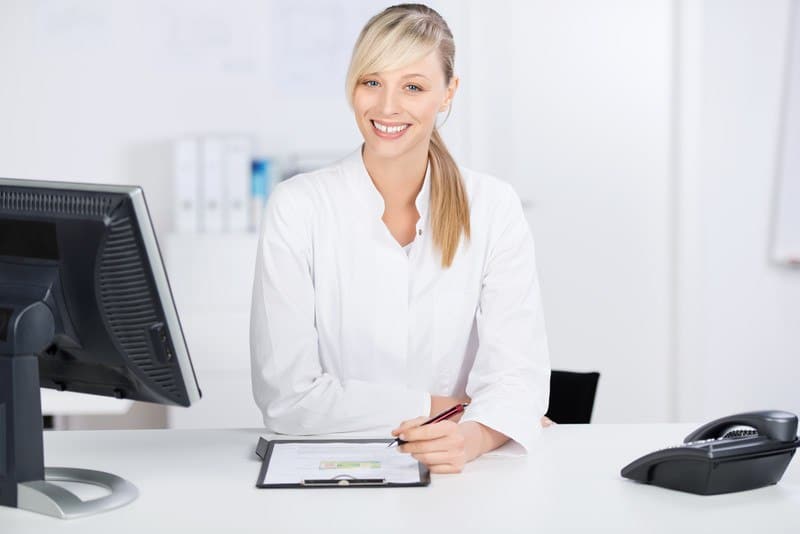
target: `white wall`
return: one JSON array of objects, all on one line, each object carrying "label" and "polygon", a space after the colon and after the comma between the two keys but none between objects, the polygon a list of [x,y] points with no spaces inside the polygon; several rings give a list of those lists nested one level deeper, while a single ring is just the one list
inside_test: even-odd
[{"label": "white wall", "polygon": [[532,205],[529,215],[536,241],[553,368],[601,371],[594,422],[635,422],[668,420],[671,415],[671,279],[670,160],[671,138],[672,14],[670,1],[615,1],[516,2],[513,26],[512,126],[504,140],[511,147],[512,179]]},{"label": "white wall", "polygon": [[680,228],[679,233],[679,352],[679,419],[689,421],[705,419],[737,411],[774,407],[800,413],[798,381],[800,374],[800,272],[776,265],[770,258],[770,241],[781,108],[790,1],[712,0],[697,2],[681,2],[682,61],[684,66],[680,94],[681,135],[679,185]]}]

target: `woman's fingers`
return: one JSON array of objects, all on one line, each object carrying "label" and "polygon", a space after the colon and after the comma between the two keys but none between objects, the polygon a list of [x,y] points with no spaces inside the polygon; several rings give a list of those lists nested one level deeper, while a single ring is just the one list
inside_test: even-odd
[{"label": "woman's fingers", "polygon": [[411,454],[415,459],[428,466],[432,473],[457,473],[461,471],[466,460],[465,445],[466,438],[463,433],[459,431],[459,425],[452,421],[447,420],[422,426],[405,427],[399,434],[402,439],[407,442],[400,446],[399,452]]},{"label": "woman's fingers", "polygon": [[429,470],[431,473],[442,474],[451,474],[460,473],[463,468],[463,464],[458,465],[448,464],[438,464],[429,466]]},{"label": "woman's fingers", "polygon": [[453,450],[448,451],[418,453],[412,454],[412,457],[426,465],[429,466],[445,464],[456,464],[460,457],[458,452]]},{"label": "woman's fingers", "polygon": [[422,426],[409,427],[401,430],[399,434],[402,440],[409,442],[427,440],[433,440],[456,432],[458,424],[452,421],[446,420],[440,422]]},{"label": "woman's fingers", "polygon": [[427,418],[422,416],[417,418],[409,420],[404,421],[395,429],[391,431],[392,435],[396,436],[407,429],[419,426],[427,420]]},{"label": "woman's fingers", "polygon": [[412,454],[435,452],[452,451],[463,452],[464,440],[463,436],[458,434],[444,436],[436,439],[428,440],[412,441],[405,443],[398,448],[400,452]]}]

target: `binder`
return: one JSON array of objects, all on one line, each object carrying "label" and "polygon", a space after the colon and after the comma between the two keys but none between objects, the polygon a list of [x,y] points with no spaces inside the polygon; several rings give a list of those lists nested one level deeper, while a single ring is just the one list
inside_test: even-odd
[{"label": "binder", "polygon": [[250,200],[251,204],[250,213],[251,216],[250,225],[251,230],[258,232],[260,230],[263,216],[263,212],[272,186],[271,173],[272,175],[271,161],[267,159],[253,159],[251,163],[251,179]]},{"label": "binder", "polygon": [[186,233],[192,233],[197,231],[199,227],[199,164],[199,145],[197,139],[189,137],[175,140],[173,149],[174,159],[173,181],[175,205],[175,228],[177,232]]},{"label": "binder", "polygon": [[251,143],[250,139],[243,135],[226,137],[224,145],[224,184],[226,191],[223,209],[224,229],[233,232],[244,232],[248,230],[250,221],[249,210],[250,189]]},{"label": "binder", "polygon": [[286,489],[295,488],[299,489],[332,488],[381,487],[421,487],[430,485],[430,472],[424,464],[417,462],[417,467],[419,471],[419,480],[415,482],[397,482],[374,476],[340,475],[328,478],[323,477],[311,479],[299,477],[296,483],[271,483],[265,481],[270,469],[270,464],[276,447],[286,444],[367,444],[378,443],[388,445],[394,440],[388,439],[335,439],[313,440],[265,440],[262,436],[257,443],[256,453],[262,461],[256,484],[256,488],[282,488]]},{"label": "binder", "polygon": [[224,231],[223,216],[224,186],[223,177],[223,144],[221,138],[214,136],[203,137],[202,145],[201,200],[202,207],[201,212],[201,231],[216,233]]}]

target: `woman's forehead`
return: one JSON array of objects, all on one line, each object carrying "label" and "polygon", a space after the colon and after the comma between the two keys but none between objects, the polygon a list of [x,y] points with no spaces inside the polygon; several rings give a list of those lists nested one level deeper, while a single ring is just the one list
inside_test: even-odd
[{"label": "woman's forehead", "polygon": [[372,75],[398,79],[416,77],[422,77],[434,80],[442,78],[444,75],[439,55],[435,50],[418,60],[401,67],[383,70],[367,74]]}]

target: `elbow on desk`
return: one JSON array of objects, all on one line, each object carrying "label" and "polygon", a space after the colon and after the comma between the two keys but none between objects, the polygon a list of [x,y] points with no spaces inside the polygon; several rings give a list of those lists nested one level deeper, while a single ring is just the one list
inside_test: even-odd
[{"label": "elbow on desk", "polygon": [[290,415],[285,415],[277,417],[270,417],[262,410],[264,426],[267,431],[275,434],[304,436],[324,433],[323,431],[302,418]]},{"label": "elbow on desk", "polygon": [[278,434],[303,436],[330,433],[336,430],[331,428],[323,414],[312,413],[296,404],[288,406],[286,402],[281,400],[267,401],[256,402],[260,409],[265,429],[270,432]]}]

